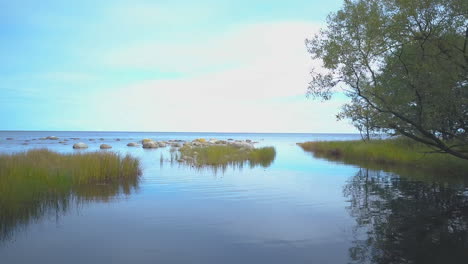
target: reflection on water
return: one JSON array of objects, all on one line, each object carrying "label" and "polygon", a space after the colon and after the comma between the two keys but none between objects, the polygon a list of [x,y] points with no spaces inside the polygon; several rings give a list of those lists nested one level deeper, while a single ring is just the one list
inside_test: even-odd
[{"label": "reflection on water", "polygon": [[60,215],[65,214],[72,205],[82,205],[91,202],[107,202],[121,195],[129,195],[138,190],[140,177],[131,177],[103,184],[90,184],[77,186],[67,191],[54,191],[31,200],[24,201],[20,203],[9,203],[0,199],[0,242],[12,239],[17,231],[27,227],[29,224],[39,220],[44,217],[52,215],[58,218]]},{"label": "reflection on water", "polygon": [[[307,155],[294,143],[315,140],[341,140],[358,139],[360,135],[206,134],[61,132],[56,132],[58,137],[105,138],[104,142],[113,146],[112,150],[139,158],[142,166],[141,180],[102,185],[84,186],[64,194],[55,194],[30,204],[25,204],[22,210],[6,213],[6,207],[0,208],[1,237],[0,250],[0,263],[264,263],[465,263],[468,258],[467,229],[468,183],[442,175],[435,177],[409,171],[381,172],[387,168],[379,167],[367,170],[351,165],[335,163]],[[259,146],[274,146],[277,150],[275,160],[265,168],[261,165],[251,168],[245,163],[242,170],[228,166],[222,175],[214,175],[210,168],[198,169],[176,161],[170,162],[170,148],[149,149],[130,148],[125,145],[142,138],[153,138],[158,140],[208,138],[250,139],[260,142]],[[19,140],[49,136],[50,132],[24,132],[13,134],[0,132],[0,152],[23,151],[25,147],[19,144]],[[48,147],[63,153],[75,152],[70,145],[32,141],[28,148]],[[88,141],[90,148],[82,152],[98,150],[101,141]],[[2,140],[1,136],[15,138],[18,142]],[[59,216],[59,222],[54,221],[54,216]]]},{"label": "reflection on water", "polygon": [[460,186],[444,183],[415,181],[387,173],[365,169],[360,169],[358,173],[344,186],[344,195],[350,200],[349,212],[356,220],[353,245],[349,250],[350,256],[354,263],[464,263],[468,258],[468,197],[467,190],[462,183]]}]

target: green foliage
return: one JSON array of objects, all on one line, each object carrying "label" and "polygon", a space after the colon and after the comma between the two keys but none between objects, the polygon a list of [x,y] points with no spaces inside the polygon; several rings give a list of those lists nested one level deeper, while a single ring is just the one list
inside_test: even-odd
[{"label": "green foliage", "polygon": [[27,152],[8,155],[0,154],[0,241],[9,235],[16,226],[23,224],[27,224],[30,220],[38,218],[51,210],[60,211],[66,210],[72,197],[77,201],[100,200],[106,200],[120,192],[128,194],[137,186],[140,174],[139,161],[129,156],[123,156],[110,152],[104,152],[69,154],[61,154],[45,150],[31,150]]},{"label": "green foliage", "polygon": [[[354,110],[370,107],[372,111],[369,117],[372,125],[389,132],[400,134],[460,158],[468,159],[468,154],[463,150],[468,141],[468,2],[457,0],[427,0],[423,1],[377,0],[346,0],[342,9],[329,15],[327,22],[328,26],[312,39],[307,41],[307,46],[314,59],[320,59],[326,71],[314,74],[307,93],[315,97],[329,99],[338,88],[343,88],[345,93],[354,100],[343,113],[343,117],[351,118],[358,127],[363,125],[363,112]],[[457,142],[452,145],[445,144],[448,140]]]},{"label": "green foliage", "polygon": [[323,157],[328,159],[344,161],[344,162],[371,167],[386,165],[391,166],[400,166],[416,168],[426,171],[430,170],[457,175],[464,175],[468,174],[468,161],[451,156],[439,153],[434,153],[428,154],[433,150],[425,145],[415,141],[404,138],[397,138],[395,139],[371,140],[367,142],[361,141],[326,141],[298,143],[305,151],[313,152],[318,157]]},{"label": "green foliage", "polygon": [[266,147],[255,149],[241,148],[233,146],[209,145],[211,146],[205,146],[195,147],[185,146],[180,149],[181,157],[185,161],[198,167],[204,166],[225,167],[228,165],[243,166],[247,161],[251,167],[259,165],[267,168],[274,161],[276,154],[275,148],[271,147]]}]

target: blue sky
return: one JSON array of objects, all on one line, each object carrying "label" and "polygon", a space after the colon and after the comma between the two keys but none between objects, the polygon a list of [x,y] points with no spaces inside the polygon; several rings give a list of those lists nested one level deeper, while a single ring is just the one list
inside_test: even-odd
[{"label": "blue sky", "polygon": [[342,0],[318,1],[135,1],[102,0],[98,1],[28,0],[0,1],[0,99],[0,130],[76,130],[262,132],[355,132],[347,122],[337,122],[334,116],[346,99],[343,95],[329,102],[312,101],[305,98],[307,84],[310,79],[309,71],[317,64],[310,59],[304,45],[304,39],[313,35],[322,26],[328,13],[340,8]]}]

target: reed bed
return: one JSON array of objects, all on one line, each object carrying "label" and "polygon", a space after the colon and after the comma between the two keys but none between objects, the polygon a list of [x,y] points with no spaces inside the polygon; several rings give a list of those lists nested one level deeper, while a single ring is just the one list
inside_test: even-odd
[{"label": "reed bed", "polygon": [[185,146],[180,149],[181,159],[188,163],[198,166],[225,166],[230,165],[243,166],[244,163],[248,163],[252,167],[259,165],[263,167],[268,167],[274,160],[276,156],[276,151],[274,147],[266,147],[250,149],[237,147],[228,145],[213,145],[209,146],[191,147]]},{"label": "reed bed", "polygon": [[137,189],[140,173],[140,166],[138,160],[129,156],[124,156],[111,152],[102,152],[67,154],[61,154],[44,149],[12,154],[0,154],[0,240],[8,236],[16,226],[27,223],[33,219],[37,219],[49,211],[64,211],[69,205],[70,200],[86,201],[91,200],[106,200],[115,195],[122,193],[128,194],[133,189]]},{"label": "reed bed", "polygon": [[414,168],[459,175],[463,174],[468,175],[468,161],[446,154],[438,153],[434,153],[434,150],[420,143],[404,138],[373,140],[368,142],[360,141],[325,141],[298,143],[304,150],[314,153],[315,156],[335,160],[361,165],[365,163],[376,165],[409,166]]}]

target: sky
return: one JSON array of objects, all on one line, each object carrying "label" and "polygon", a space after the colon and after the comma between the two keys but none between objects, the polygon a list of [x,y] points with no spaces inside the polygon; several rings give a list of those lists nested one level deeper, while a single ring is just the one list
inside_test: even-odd
[{"label": "sky", "polygon": [[341,8],[342,0],[315,1],[311,0],[273,1],[269,0],[201,1],[88,0],[74,1],[52,0],[0,0],[0,130],[131,131],[242,132],[269,132],[346,133],[355,131],[348,121],[336,121],[336,114],[347,99],[344,95],[338,95],[332,101],[323,102],[306,98],[307,85],[311,79],[310,70],[319,63],[312,60],[306,50],[304,40],[313,36],[325,23],[326,15]]}]

